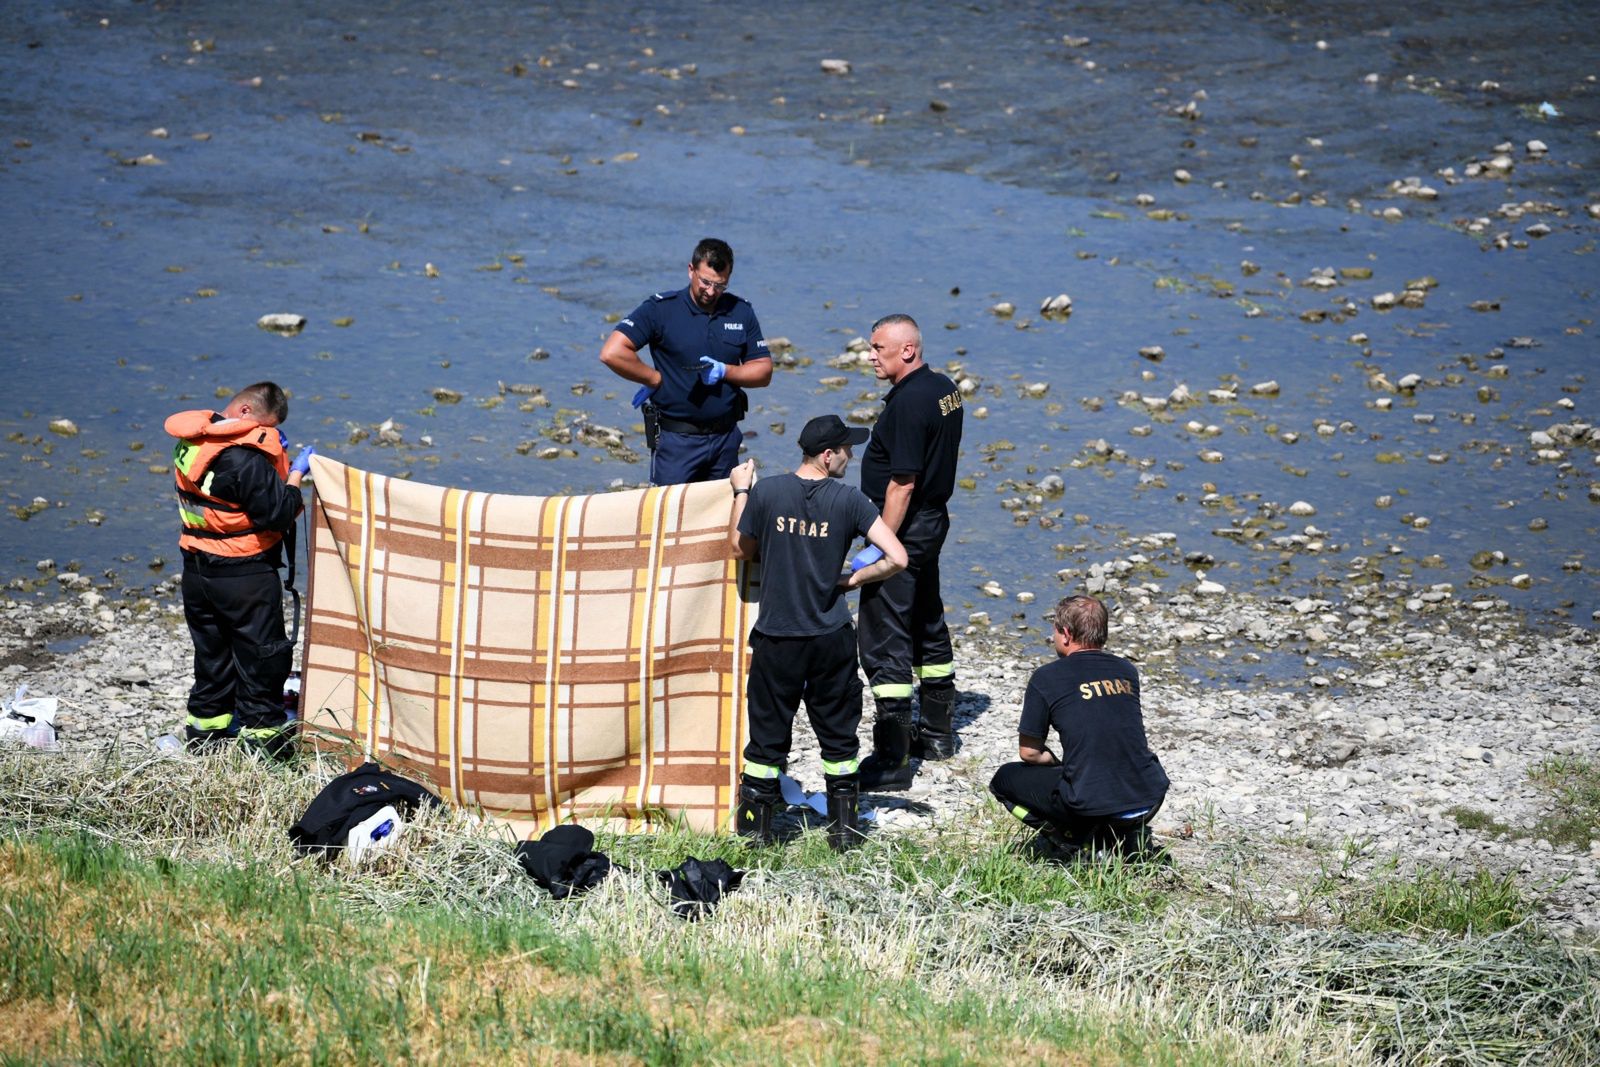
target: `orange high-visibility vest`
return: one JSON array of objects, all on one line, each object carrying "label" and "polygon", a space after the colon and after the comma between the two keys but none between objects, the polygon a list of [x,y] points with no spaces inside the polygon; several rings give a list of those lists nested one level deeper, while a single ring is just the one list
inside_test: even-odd
[{"label": "orange high-visibility vest", "polygon": [[180,548],[225,557],[251,556],[267,551],[282,540],[283,533],[255,528],[241,506],[210,494],[210,464],[223,449],[235,446],[250,447],[265,454],[272,462],[280,478],[287,480],[290,465],[276,429],[243,418],[214,421],[216,413],[205,410],[179,412],[165,420],[165,431],[178,440],[172,455],[182,530],[179,542]]}]

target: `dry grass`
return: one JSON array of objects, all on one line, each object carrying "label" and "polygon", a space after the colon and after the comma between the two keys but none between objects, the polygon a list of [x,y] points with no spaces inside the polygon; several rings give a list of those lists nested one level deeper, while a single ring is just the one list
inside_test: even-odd
[{"label": "dry grass", "polygon": [[[114,752],[56,758],[0,752],[0,834],[25,841],[42,834],[116,843],[157,870],[242,871],[264,884],[299,881],[316,902],[301,927],[239,907],[191,908],[181,896],[155,891],[124,915],[142,929],[183,931],[182,950],[216,968],[249,952],[267,921],[274,938],[303,941],[307,959],[377,959],[365,988],[403,1005],[404,1049],[417,1058],[475,1058],[453,1045],[508,1012],[526,1020],[551,1056],[740,1059],[739,1050],[779,1047],[803,1062],[900,1062],[934,1035],[950,1062],[992,1062],[996,1055],[1081,1061],[1591,1062],[1600,1057],[1600,971],[1592,958],[1546,937],[1531,922],[1481,937],[1269,923],[1211,889],[1217,872],[1107,867],[1068,872],[1031,866],[1010,855],[999,823],[919,839],[876,842],[840,861],[810,837],[786,850],[744,856],[734,842],[683,835],[601,842],[614,858],[630,867],[581,900],[556,905],[518,869],[506,838],[458,813],[425,815],[380,861],[358,872],[294,857],[284,830],[340,764],[327,760],[284,770],[232,756],[207,761]],[[650,871],[691,853],[724,855],[756,870],[709,922],[685,924],[672,916]],[[0,988],[0,1031],[15,1034],[0,1049],[31,1059],[40,1042],[23,1043],[21,1017],[52,1027],[64,1049],[85,1049],[61,1000]],[[250,1010],[273,1025],[313,1034],[332,1026],[303,981],[291,976],[251,991]],[[40,935],[84,955],[95,936],[125,937],[93,916],[111,904],[86,877]],[[45,891],[49,879],[0,863],[7,898]],[[108,970],[105,988],[136,1000],[138,991]],[[494,1035],[479,1042],[486,1061],[501,1047]],[[370,1036],[374,1048],[396,1051],[395,1038]],[[164,1021],[129,1017],[134,1030]]]}]

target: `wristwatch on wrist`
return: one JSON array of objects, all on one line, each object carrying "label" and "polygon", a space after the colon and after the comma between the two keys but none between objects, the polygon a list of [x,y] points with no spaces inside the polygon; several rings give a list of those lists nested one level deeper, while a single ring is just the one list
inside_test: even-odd
[{"label": "wristwatch on wrist", "polygon": [[746,487],[744,488],[734,488],[732,491],[734,496],[745,495],[749,493],[750,489]]}]

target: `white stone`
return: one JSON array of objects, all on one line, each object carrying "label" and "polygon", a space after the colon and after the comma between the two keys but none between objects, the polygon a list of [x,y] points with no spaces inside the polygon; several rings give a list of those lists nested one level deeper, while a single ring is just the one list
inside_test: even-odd
[{"label": "white stone", "polygon": [[257,321],[257,326],[264,330],[290,336],[300,333],[304,329],[307,319],[302,315],[287,313],[270,313],[261,316]]},{"label": "white stone", "polygon": [[1072,298],[1067,293],[1061,293],[1041,301],[1040,313],[1046,317],[1063,318],[1070,316],[1072,309]]}]

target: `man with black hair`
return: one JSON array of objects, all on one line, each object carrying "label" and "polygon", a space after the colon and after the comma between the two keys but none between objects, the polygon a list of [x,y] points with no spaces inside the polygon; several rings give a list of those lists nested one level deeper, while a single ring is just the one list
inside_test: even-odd
[{"label": "man with black hair", "polygon": [[[773,365],[751,304],[726,290],[733,270],[733,251],[725,241],[708,237],[697,243],[688,266],[688,285],[683,289],[656,293],[619,322],[602,347],[599,359],[618,376],[640,385],[631,402],[644,413],[647,443],[652,453],[650,480],[654,486],[725,478],[736,464],[743,437],[738,425],[749,405],[745,390],[768,386]],[[652,364],[641,361],[638,351],[649,345]]]},{"label": "man with black hair", "polygon": [[[867,430],[849,428],[836,414],[810,419],[798,437],[803,460],[794,472],[754,482],[754,460],[735,467],[729,478],[734,495],[729,540],[735,558],[761,561],[761,610],[751,635],[752,657],[747,686],[748,735],[735,830],[761,844],[771,842],[771,820],[781,798],[778,779],[788,761],[794,716],[803,698],[821,751],[826,785],[829,845],[842,852],[858,843],[858,731],[862,707],[855,635],[844,592],[894,575],[907,564],[903,547],[865,495],[841,481],[856,446],[867,440]],[[840,573],[855,538],[864,535],[884,557]]]},{"label": "man with black hair", "polygon": [[[861,486],[907,549],[907,570],[862,591],[859,608],[861,660],[874,698],[873,752],[861,764],[863,790],[904,790],[913,782],[911,759],[948,760],[958,749],[952,718],[956,692],[952,649],[939,582],[939,556],[950,526],[947,504],[953,490],[963,424],[962,398],[954,383],[924,362],[920,329],[910,315],[892,314],[872,325],[870,359],[877,378],[892,384],[862,461]],[[913,680],[919,683],[920,722],[913,728]]]},{"label": "man with black hair", "polygon": [[[1100,849],[1115,849],[1128,858],[1139,858],[1149,851],[1148,825],[1163,803],[1170,782],[1158,759],[1149,748],[1143,723],[1138,672],[1132,662],[1104,651],[1109,621],[1104,604],[1091,596],[1069,596],[1057,603],[1051,640],[1059,658],[1035,671],[1026,690],[1019,725],[1019,760],[1000,767],[991,780],[991,792],[1014,816],[1039,833],[1027,848],[1034,857],[1063,863]],[[1059,758],[1047,748],[1046,735],[1053,728],[1062,746]]]},{"label": "man with black hair", "polygon": [[178,439],[172,456],[181,525],[182,593],[185,615],[194,646],[194,682],[188,699],[187,744],[193,751],[234,738],[275,758],[287,753],[292,741],[282,690],[292,665],[293,650],[285,635],[278,567],[283,565],[281,543],[303,509],[300,487],[315,449],[305,446],[291,464],[279,425],[288,418],[288,396],[271,381],[253,384],[238,392],[221,412],[192,409],[167,418],[165,432]]}]

